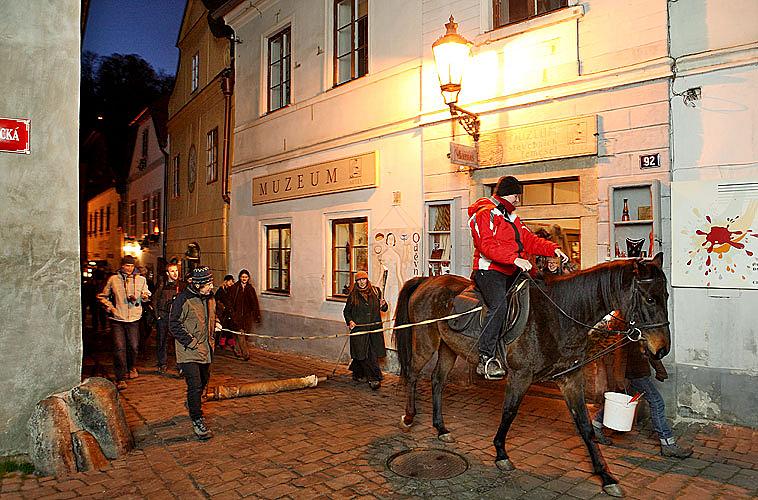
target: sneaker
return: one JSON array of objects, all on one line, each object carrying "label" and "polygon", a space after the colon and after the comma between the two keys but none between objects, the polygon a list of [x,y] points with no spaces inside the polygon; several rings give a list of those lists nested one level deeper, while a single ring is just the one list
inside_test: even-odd
[{"label": "sneaker", "polygon": [[372,390],[378,390],[381,386],[381,382],[377,380],[373,380],[368,382],[369,386]]},{"label": "sneaker", "polygon": [[480,355],[479,362],[476,369],[476,374],[485,376],[485,379],[492,380],[498,380],[503,378],[506,374],[505,370],[502,367],[498,359],[494,357],[489,357],[484,355]]},{"label": "sneaker", "polygon": [[127,387],[127,383],[123,380],[116,382],[116,386],[117,390],[125,390]]},{"label": "sneaker", "polygon": [[594,439],[596,443],[608,446],[612,445],[614,443],[607,437],[606,437],[601,427],[597,427],[593,422],[592,426],[593,430]]},{"label": "sneaker", "polygon": [[665,457],[669,457],[678,458],[682,459],[687,458],[692,455],[693,451],[691,448],[681,447],[678,444],[674,443],[669,445],[661,445],[661,455]]},{"label": "sneaker", "polygon": [[210,439],[213,435],[212,431],[208,429],[202,417],[192,420],[193,431],[197,437],[201,440],[205,440]]},{"label": "sneaker", "polygon": [[140,376],[135,368],[133,368],[129,371],[128,378],[131,379],[136,379]]}]

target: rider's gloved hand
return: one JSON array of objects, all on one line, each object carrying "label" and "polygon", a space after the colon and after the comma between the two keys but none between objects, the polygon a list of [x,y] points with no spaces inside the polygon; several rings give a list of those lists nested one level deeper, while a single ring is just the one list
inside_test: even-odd
[{"label": "rider's gloved hand", "polygon": [[527,272],[531,270],[532,266],[531,262],[529,260],[521,258],[516,258],[514,261],[514,265],[518,266],[517,267],[523,271]]}]

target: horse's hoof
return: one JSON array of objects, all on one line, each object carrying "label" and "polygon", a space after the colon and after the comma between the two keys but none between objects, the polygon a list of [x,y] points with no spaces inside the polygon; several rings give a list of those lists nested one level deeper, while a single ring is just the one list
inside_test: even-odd
[{"label": "horse's hoof", "polygon": [[407,416],[403,415],[400,420],[400,428],[405,430],[410,429],[413,423],[413,419],[411,419],[407,424],[406,421],[406,417]]},{"label": "horse's hoof", "polygon": [[511,459],[505,459],[501,460],[497,460],[495,463],[498,468],[502,471],[506,471],[506,472],[515,470],[515,466],[513,464],[510,460]]},{"label": "horse's hoof", "polygon": [[615,497],[623,497],[624,495],[619,485],[617,484],[607,484],[609,485],[604,485],[603,488],[604,492],[609,495]]},{"label": "horse's hoof", "polygon": [[444,442],[449,443],[454,443],[455,439],[450,432],[438,435],[438,439]]}]

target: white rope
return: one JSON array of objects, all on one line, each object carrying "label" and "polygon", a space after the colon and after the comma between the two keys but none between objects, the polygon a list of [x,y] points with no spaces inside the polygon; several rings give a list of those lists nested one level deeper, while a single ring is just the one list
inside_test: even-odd
[{"label": "white rope", "polygon": [[422,325],[453,319],[476,312],[481,310],[483,306],[479,306],[470,310],[460,313],[450,315],[440,318],[434,319],[430,319],[418,322],[394,327],[380,328],[372,330],[344,334],[340,333],[331,335],[313,336],[277,336],[260,334],[243,332],[223,328],[220,330],[240,335],[268,339],[297,340],[310,340],[327,339],[343,337],[357,336],[388,331],[398,330],[412,327]]}]

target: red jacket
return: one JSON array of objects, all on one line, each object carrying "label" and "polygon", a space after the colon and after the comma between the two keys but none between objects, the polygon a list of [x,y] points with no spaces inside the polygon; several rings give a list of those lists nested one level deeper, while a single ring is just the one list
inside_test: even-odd
[{"label": "red jacket", "polygon": [[468,208],[469,221],[475,248],[473,260],[473,270],[496,270],[507,275],[513,275],[518,269],[514,262],[517,257],[528,259],[530,254],[548,256],[553,256],[558,245],[548,240],[536,236],[512,213],[507,212],[504,206],[497,207],[503,202],[494,196],[490,198],[480,198]]}]

